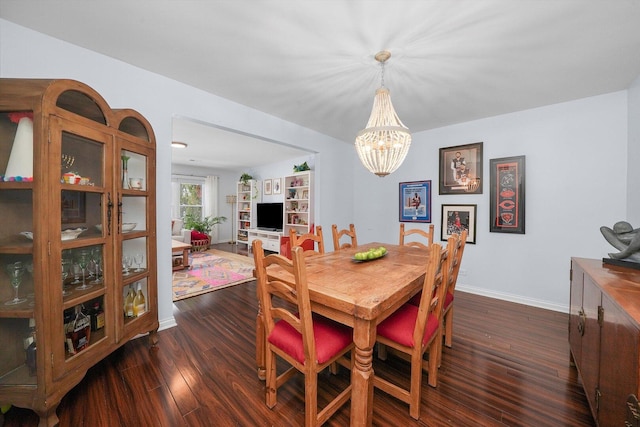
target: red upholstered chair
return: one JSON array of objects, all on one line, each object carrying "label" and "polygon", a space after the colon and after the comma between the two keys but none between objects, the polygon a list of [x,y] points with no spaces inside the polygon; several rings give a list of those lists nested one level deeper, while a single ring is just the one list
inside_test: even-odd
[{"label": "red upholstered chair", "polygon": [[[290,230],[290,245],[292,249],[295,247],[303,247],[305,257],[317,255],[325,253],[322,227],[318,225],[315,228],[315,233],[309,233],[298,235],[292,227]],[[312,249],[306,249],[305,242],[309,241],[312,242]],[[315,249],[317,244],[317,250]]]},{"label": "red upholstered chair", "polygon": [[[441,318],[445,287],[443,281],[444,262],[447,254],[439,244],[434,244],[430,247],[422,293],[422,298],[419,306],[406,303],[390,316],[377,326],[377,342],[402,357],[410,361],[410,388],[407,390],[379,376],[374,377],[374,386],[387,393],[409,404],[410,416],[415,419],[419,419],[422,373],[423,369],[428,370],[428,383],[435,388],[437,384],[438,360],[439,348],[442,344],[441,336]],[[422,359],[426,351],[430,352],[428,362]]]},{"label": "red upholstered chair", "polygon": [[[357,247],[357,239],[356,232],[354,224],[350,224],[348,230],[346,229],[338,230],[337,225],[333,223],[332,228],[332,233],[334,248],[335,251],[345,248],[353,248]],[[350,242],[345,242],[341,244],[340,241],[345,235],[350,238]]]},{"label": "red upholstered chair", "polygon": [[[410,229],[405,231],[405,224],[401,222],[400,226],[399,245],[404,246],[409,246],[422,248],[426,248],[433,244],[434,236],[434,224],[429,225],[429,231],[427,232],[421,229]],[[412,236],[411,238],[416,237],[411,235],[422,236],[418,238],[422,238],[426,239],[425,243],[415,240],[406,240],[407,237]]]},{"label": "red upholstered chair", "polygon": [[[292,260],[276,254],[265,256],[261,240],[254,240],[252,246],[255,264],[255,273],[265,329],[266,404],[271,409],[277,404],[277,389],[298,371],[303,373],[305,378],[305,426],[314,426],[324,424],[351,396],[351,384],[339,394],[319,412],[317,405],[317,389],[318,373],[336,362],[350,368],[354,360],[347,360],[344,356],[353,349],[353,333],[352,329],[318,315],[312,315],[308,289],[305,263],[302,247],[292,247]],[[274,265],[280,266],[291,274],[293,284],[268,279],[267,268]],[[276,370],[276,357],[280,357],[292,366],[278,376]]]}]

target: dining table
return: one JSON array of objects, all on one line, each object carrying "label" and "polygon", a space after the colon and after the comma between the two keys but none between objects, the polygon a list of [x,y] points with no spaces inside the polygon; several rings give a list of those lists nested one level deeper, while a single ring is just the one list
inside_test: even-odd
[{"label": "dining table", "polygon": [[[390,315],[422,289],[427,263],[428,249],[374,242],[306,258],[305,263],[312,311],[353,328],[353,337],[355,354],[351,377],[352,384],[350,426],[371,426],[373,415],[373,355],[377,325]],[[258,367],[258,376],[263,379],[265,374],[265,334],[260,307],[256,323],[256,360]],[[373,260],[359,261],[354,258],[355,253],[383,246],[388,250],[384,256]],[[282,268],[274,265],[267,268],[268,278],[291,282],[294,278]]]}]

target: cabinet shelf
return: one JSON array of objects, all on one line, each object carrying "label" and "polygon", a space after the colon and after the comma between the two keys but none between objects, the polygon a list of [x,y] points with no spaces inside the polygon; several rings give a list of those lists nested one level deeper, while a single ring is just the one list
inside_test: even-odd
[{"label": "cabinet shelf", "polygon": [[0,302],[0,318],[17,318],[28,319],[34,317],[34,308],[28,306],[28,302],[13,306],[8,306],[3,303],[5,302]]},{"label": "cabinet shelf", "polygon": [[15,369],[11,371],[0,377],[0,387],[9,385],[14,386],[14,385],[27,386],[37,386],[37,377],[29,375],[29,370],[26,364],[24,364],[19,366]]}]

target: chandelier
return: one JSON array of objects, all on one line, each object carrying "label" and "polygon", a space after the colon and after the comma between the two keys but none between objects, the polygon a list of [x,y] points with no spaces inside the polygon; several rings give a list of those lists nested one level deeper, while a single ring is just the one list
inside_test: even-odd
[{"label": "chandelier", "polygon": [[387,50],[376,53],[375,58],[381,65],[381,87],[376,91],[372,111],[366,127],[357,134],[355,141],[355,147],[361,162],[369,171],[381,177],[386,176],[395,171],[403,162],[408,152],[411,142],[411,135],[408,128],[401,122],[392,105],[388,88],[384,88],[384,65],[391,55]]}]

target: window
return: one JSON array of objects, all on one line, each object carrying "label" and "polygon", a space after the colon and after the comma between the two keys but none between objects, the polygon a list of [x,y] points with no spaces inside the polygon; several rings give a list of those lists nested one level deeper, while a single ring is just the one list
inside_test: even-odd
[{"label": "window", "polygon": [[192,215],[198,218],[203,218],[204,214],[204,179],[193,177],[174,177],[172,181],[172,214],[174,218],[184,218],[188,215]]}]

